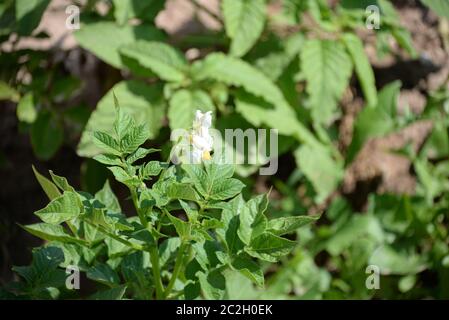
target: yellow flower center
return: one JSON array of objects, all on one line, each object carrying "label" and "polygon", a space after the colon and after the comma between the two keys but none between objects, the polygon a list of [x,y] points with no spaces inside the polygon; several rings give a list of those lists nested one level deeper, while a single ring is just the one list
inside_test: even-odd
[{"label": "yellow flower center", "polygon": [[209,151],[204,151],[202,155],[202,159],[205,160],[209,160],[211,159],[211,155],[210,155]]}]

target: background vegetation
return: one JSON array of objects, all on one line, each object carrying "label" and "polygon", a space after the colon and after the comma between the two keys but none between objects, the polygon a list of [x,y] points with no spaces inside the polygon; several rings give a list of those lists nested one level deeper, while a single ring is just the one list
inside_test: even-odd
[{"label": "background vegetation", "polygon": [[[32,213],[45,205],[45,196],[34,178],[31,165],[35,164],[42,173],[46,168],[66,177],[77,188],[94,194],[101,189],[110,174],[106,167],[90,158],[101,152],[92,140],[92,131],[111,131],[115,114],[112,91],[118,97],[124,110],[132,114],[138,123],[148,123],[150,129],[148,146],[162,149],[161,159],[166,159],[171,146],[169,139],[171,129],[190,126],[196,109],[213,112],[216,128],[276,128],[280,134],[279,170],[275,176],[258,176],[257,166],[241,165],[235,170],[246,185],[245,198],[272,190],[267,215],[272,218],[323,213],[317,223],[299,228],[292,239],[299,242],[290,254],[278,262],[264,264],[265,286],[263,290],[239,274],[230,274],[227,284],[228,297],[286,299],[384,298],[399,299],[422,298],[449,298],[449,129],[448,53],[449,29],[449,0],[402,1],[372,0],[356,1],[296,0],[270,1],[266,0],[176,1],[149,0],[73,1],[80,9],[80,30],[67,30],[65,9],[72,1],[26,0],[5,0],[0,5],[0,128],[2,135],[0,161],[2,183],[0,199],[1,282],[5,284],[14,278],[11,267],[31,263],[31,247],[41,244],[17,225],[37,222]],[[380,290],[371,290],[365,286],[367,265],[380,266]],[[366,28],[371,15],[365,11],[370,4],[380,9],[380,29]],[[126,191],[120,184],[111,184],[120,199],[125,199]],[[132,208],[131,200],[120,203],[125,213]]]}]

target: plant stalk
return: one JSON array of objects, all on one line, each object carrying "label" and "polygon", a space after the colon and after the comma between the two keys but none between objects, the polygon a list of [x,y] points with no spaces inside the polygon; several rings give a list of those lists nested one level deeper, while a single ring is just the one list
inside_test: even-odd
[{"label": "plant stalk", "polygon": [[[161,276],[159,260],[159,254],[157,242],[157,239],[155,239],[155,244],[150,246],[148,250],[150,254],[150,258],[152,266],[153,279],[155,284],[156,300],[164,299],[164,291]],[[135,207],[141,223],[146,229],[148,227],[148,223],[146,218],[139,205],[137,196],[137,192],[136,188],[130,188],[130,190],[133,201]]]},{"label": "plant stalk", "polygon": [[140,221],[144,228],[147,228],[148,221],[147,220],[144,213],[140,208],[138,201],[137,192],[135,188],[130,188],[130,191],[134,205]]},{"label": "plant stalk", "polygon": [[122,243],[136,250],[145,251],[145,249],[143,246],[133,243],[130,242],[112,233],[107,230],[102,226],[93,224],[87,220],[82,220],[86,223],[99,230],[103,233],[117,241]]},{"label": "plant stalk", "polygon": [[184,252],[186,247],[186,243],[181,243],[177,253],[174,269],[170,280],[165,290],[164,295],[164,299],[165,299],[169,296],[178,276],[183,264]]},{"label": "plant stalk", "polygon": [[151,246],[149,251],[150,253],[150,258],[152,266],[153,278],[153,279],[155,283],[156,295],[156,300],[160,300],[164,298],[164,291],[162,282],[161,278],[159,262],[159,254],[158,250],[157,245],[155,246]]}]

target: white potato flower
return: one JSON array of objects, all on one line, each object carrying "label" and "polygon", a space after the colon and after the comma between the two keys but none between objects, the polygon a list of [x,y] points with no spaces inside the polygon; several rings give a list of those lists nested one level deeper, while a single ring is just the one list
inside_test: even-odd
[{"label": "white potato flower", "polygon": [[204,160],[210,160],[211,158],[210,152],[213,150],[213,139],[209,132],[212,122],[212,112],[210,111],[203,113],[199,110],[197,110],[193,122],[191,130],[184,134],[174,148],[173,153],[175,155],[176,159],[182,162],[187,163],[197,164]]}]

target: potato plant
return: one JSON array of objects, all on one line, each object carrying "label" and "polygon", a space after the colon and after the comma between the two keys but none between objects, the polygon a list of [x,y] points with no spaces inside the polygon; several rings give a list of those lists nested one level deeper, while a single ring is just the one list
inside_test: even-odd
[{"label": "potato plant", "polygon": [[11,292],[20,297],[38,298],[63,295],[67,280],[64,273],[58,266],[75,266],[93,280],[105,287],[92,295],[91,299],[106,297],[117,299],[124,297],[140,299],[156,299],[193,298],[220,299],[226,297],[226,274],[237,271],[260,287],[264,287],[264,276],[259,261],[275,262],[289,253],[296,243],[283,236],[313,221],[314,217],[303,216],[272,219],[267,219],[268,195],[262,194],[245,201],[241,193],[244,184],[233,176],[235,167],[209,156],[207,160],[192,164],[186,163],[171,166],[169,162],[152,161],[136,164],[144,157],[159,150],[140,147],[149,137],[148,124],[136,124],[132,117],[117,107],[117,116],[113,126],[114,135],[99,131],[93,133],[95,144],[104,151],[94,159],[106,165],[118,181],[126,186],[134,206],[136,215],[126,216],[108,182],[94,195],[74,189],[65,178],[57,175],[50,171],[51,181],[36,172],[36,177],[50,200],[46,207],[35,212],[42,222],[22,227],[28,232],[47,241],[44,248],[36,249],[32,265],[28,267],[17,267],[13,269],[22,277],[23,282],[11,284]]}]

